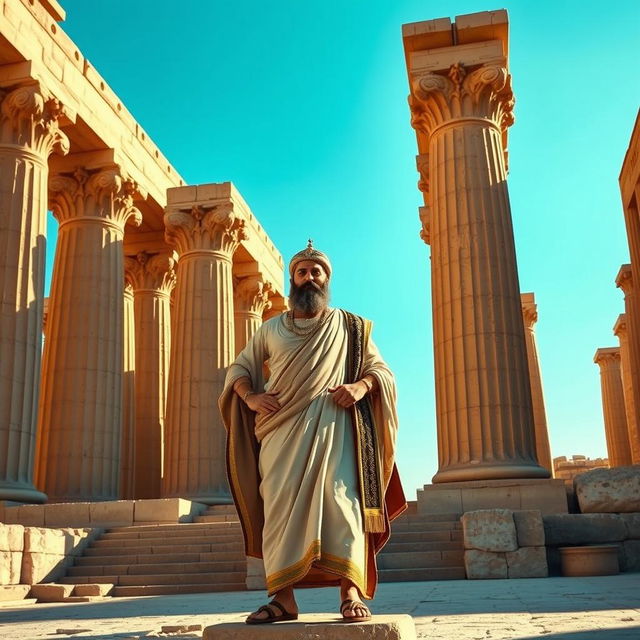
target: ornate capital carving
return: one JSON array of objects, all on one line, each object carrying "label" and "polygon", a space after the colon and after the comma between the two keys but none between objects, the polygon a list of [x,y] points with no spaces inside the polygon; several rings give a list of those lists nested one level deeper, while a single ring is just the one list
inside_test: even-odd
[{"label": "ornate capital carving", "polygon": [[0,90],[0,144],[9,144],[22,147],[46,159],[54,151],[63,155],[69,152],[69,141],[66,135],[59,129],[59,122],[63,109],[59,101],[54,98],[45,96],[40,90],[37,84],[32,84],[13,89],[8,91]]},{"label": "ornate capital carving", "polygon": [[419,216],[422,226],[420,232],[420,237],[428,246],[430,243],[430,225],[431,211],[429,207],[425,205],[426,206],[419,207]]},{"label": "ornate capital carving", "polygon": [[269,295],[273,289],[272,283],[263,280],[258,274],[241,278],[234,282],[234,300],[237,311],[248,312],[261,317],[264,312],[270,308],[272,304],[269,299]]},{"label": "ornate capital carving", "polygon": [[135,182],[122,174],[118,168],[111,168],[92,172],[79,168],[71,174],[60,174],[53,176],[49,182],[49,206],[61,225],[72,220],[83,219],[97,220],[115,226],[123,233],[126,223],[138,227],[142,221],[142,215],[134,205],[134,196],[137,192],[137,186]]},{"label": "ornate capital carving", "polygon": [[615,365],[620,363],[620,351],[619,347],[612,347],[608,348],[601,348],[597,350],[594,356],[594,362],[599,365],[601,369],[607,366]]},{"label": "ornate capital carving", "polygon": [[529,330],[533,330],[533,328],[538,319],[537,307],[536,303],[524,302],[522,304],[522,312],[523,320],[525,328]]},{"label": "ornate capital carving", "polygon": [[170,295],[175,285],[176,277],[177,254],[173,252],[150,254],[143,251],[132,257],[125,257],[125,277],[131,284],[134,291],[141,290],[151,290]]},{"label": "ornate capital carving", "polygon": [[623,313],[619,315],[614,325],[613,330],[614,335],[622,341],[626,338],[627,332],[626,314]]},{"label": "ornate capital carving", "polygon": [[633,294],[633,284],[632,269],[631,264],[625,264],[621,266],[621,267],[617,275],[616,280],[616,287],[621,288],[625,296]]},{"label": "ornate capital carving", "polygon": [[438,127],[456,119],[477,118],[492,121],[502,132],[514,122],[513,112],[514,98],[511,86],[511,77],[506,68],[497,64],[488,64],[469,70],[461,64],[453,64],[446,74],[429,72],[414,75],[411,82],[411,92],[409,99],[412,126],[419,131],[429,135]]},{"label": "ornate capital carving", "polygon": [[416,166],[420,176],[420,178],[417,185],[419,190],[424,194],[426,199],[428,197],[430,189],[429,174],[429,153],[424,153],[416,156]]},{"label": "ornate capital carving", "polygon": [[240,242],[248,237],[245,228],[245,221],[235,211],[231,202],[209,207],[193,206],[189,209],[182,209],[168,210],[164,215],[166,241],[175,247],[179,254],[191,251],[203,250],[216,251],[226,254],[230,258]]}]

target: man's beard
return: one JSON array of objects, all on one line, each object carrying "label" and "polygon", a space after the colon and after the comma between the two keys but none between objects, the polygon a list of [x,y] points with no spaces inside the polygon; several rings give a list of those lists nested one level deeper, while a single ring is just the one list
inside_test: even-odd
[{"label": "man's beard", "polygon": [[298,286],[291,280],[289,298],[293,308],[305,314],[316,315],[326,308],[328,304],[330,295],[328,280],[322,285],[317,285],[310,281]]}]

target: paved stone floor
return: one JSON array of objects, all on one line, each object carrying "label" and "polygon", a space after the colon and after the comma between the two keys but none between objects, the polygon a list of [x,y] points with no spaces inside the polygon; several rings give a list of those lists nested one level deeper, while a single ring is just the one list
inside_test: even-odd
[{"label": "paved stone floor", "polygon": [[[640,573],[608,577],[426,582],[382,584],[372,605],[374,613],[408,613],[414,617],[419,638],[462,640],[528,639],[543,636],[550,640],[640,640]],[[158,633],[163,625],[209,624],[242,620],[248,612],[265,602],[261,592],[237,592],[233,593],[119,598],[98,603],[40,604],[0,608],[0,638],[28,640],[70,637],[56,633],[57,629],[88,629],[71,637],[98,640],[113,640]],[[328,617],[334,616],[337,608],[337,592],[333,589],[310,589],[297,592],[301,613],[329,612]]]}]

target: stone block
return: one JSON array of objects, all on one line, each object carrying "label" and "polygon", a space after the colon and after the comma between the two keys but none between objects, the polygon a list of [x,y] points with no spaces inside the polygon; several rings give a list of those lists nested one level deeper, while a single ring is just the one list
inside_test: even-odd
[{"label": "stone block", "polygon": [[530,547],[522,547],[515,551],[506,553],[507,570],[509,578],[535,578],[548,577],[548,571],[546,549],[544,546],[532,546]]},{"label": "stone block", "polygon": [[464,552],[464,562],[467,579],[506,579],[508,576],[508,571],[506,559],[504,553],[497,553],[471,549]]},{"label": "stone block", "polygon": [[92,526],[129,526],[133,524],[134,510],[134,501],[130,500],[125,500],[121,501],[113,501],[90,503],[89,513]]},{"label": "stone block", "polygon": [[0,602],[15,601],[22,600],[26,598],[30,590],[31,585],[18,584],[16,585],[0,585]]},{"label": "stone block", "polygon": [[22,551],[24,548],[24,526],[17,524],[0,524],[0,551]]},{"label": "stone block", "polygon": [[546,545],[578,545],[617,542],[626,538],[627,534],[625,523],[620,516],[612,514],[553,514],[543,516]]},{"label": "stone block", "polygon": [[640,572],[640,540],[626,540],[621,543],[619,558],[621,570],[627,572]]},{"label": "stone block", "polygon": [[490,509],[464,513],[461,519],[463,531],[465,549],[472,549],[484,551],[497,552],[515,551],[518,547],[516,530],[512,512],[506,509]]},{"label": "stone block", "polygon": [[467,488],[462,493],[462,512],[491,509],[507,509],[516,510],[521,508],[520,495],[520,487],[514,486],[500,486],[498,485],[488,490],[484,487],[474,488]]},{"label": "stone block", "polygon": [[618,545],[586,545],[588,546],[560,547],[562,575],[568,577],[597,576],[612,575],[619,574]]},{"label": "stone block", "polygon": [[110,583],[92,583],[90,584],[80,584],[76,585],[72,595],[76,596],[108,596],[113,591],[114,585]]},{"label": "stone block", "polygon": [[10,564],[11,566],[11,553],[8,551],[0,551],[0,585],[7,585],[12,584],[11,579]]},{"label": "stone block", "polygon": [[537,547],[545,545],[545,537],[542,516],[539,510],[527,510],[525,511],[513,511],[513,517],[516,529],[518,547]]},{"label": "stone block", "polygon": [[21,584],[21,571],[23,555],[23,551],[9,551],[9,580],[8,584]]},{"label": "stone block", "polygon": [[417,511],[419,514],[442,513],[462,513],[462,498],[461,491],[457,489],[432,490],[431,485],[427,485],[423,490],[418,490],[417,495]]},{"label": "stone block", "polygon": [[568,500],[565,482],[560,479],[548,479],[521,485],[521,496],[520,509],[525,510],[531,510],[536,509],[540,510],[542,514],[563,513],[568,513]]},{"label": "stone block", "polygon": [[35,584],[31,587],[30,596],[37,598],[38,602],[60,602],[70,595],[73,590],[75,585],[69,584]]},{"label": "stone block", "polygon": [[243,622],[222,623],[206,627],[203,633],[203,640],[316,640],[320,639],[325,640],[416,640],[415,623],[410,615],[376,615],[368,622],[356,624],[340,622],[335,614],[320,613],[318,614],[307,614],[300,617],[298,621],[272,625],[247,625]]},{"label": "stone block", "polygon": [[266,578],[265,574],[264,563],[262,559],[247,556],[246,560],[247,562],[247,566],[246,585],[248,590],[264,590],[266,587]]},{"label": "stone block", "polygon": [[[13,522],[28,526],[43,527],[45,524],[45,505],[23,505],[16,508],[17,512],[15,515],[15,519]],[[6,511],[9,513],[10,509]]]},{"label": "stone block", "polygon": [[71,559],[62,554],[52,554],[36,552],[25,552],[22,558],[21,577],[20,582],[24,584],[36,584],[48,580],[53,580],[61,577],[64,573],[66,568],[72,563]]},{"label": "stone block", "polygon": [[87,527],[91,525],[90,510],[90,503],[87,502],[83,503],[56,503],[44,505],[45,509],[45,527]]},{"label": "stone block", "polygon": [[205,511],[207,507],[203,504],[180,498],[167,498],[165,499],[157,499],[141,500],[135,501],[134,510],[134,521],[136,524],[145,523],[171,523],[188,522],[195,516]]},{"label": "stone block", "polygon": [[66,551],[66,537],[63,531],[59,529],[55,529],[34,527],[26,527],[24,531],[24,551],[51,554],[64,555]]},{"label": "stone block", "polygon": [[629,467],[599,468],[583,473],[575,477],[574,484],[576,494],[582,513],[621,513],[640,512],[640,465],[627,466]]},{"label": "stone block", "polygon": [[626,513],[622,514],[619,514],[625,524],[626,530],[626,537],[629,539],[640,539],[640,513]]}]

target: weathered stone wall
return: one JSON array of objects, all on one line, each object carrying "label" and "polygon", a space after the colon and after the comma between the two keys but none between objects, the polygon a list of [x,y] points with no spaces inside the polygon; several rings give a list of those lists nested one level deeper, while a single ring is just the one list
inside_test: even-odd
[{"label": "weathered stone wall", "polygon": [[582,513],[635,513],[640,512],[640,465],[633,465],[608,469],[595,469],[576,476],[574,480],[575,493]]},{"label": "weathered stone wall", "polygon": [[31,585],[60,578],[73,563],[75,557],[82,554],[85,548],[103,531],[99,528],[66,528],[58,529],[24,526],[17,524],[0,524],[0,585],[9,585],[22,584]]},{"label": "weathered stone wall", "polygon": [[555,514],[543,516],[543,520],[550,574],[560,575],[560,556],[559,547],[607,544],[617,544],[620,570],[624,572],[640,571],[640,513],[623,513],[619,514],[605,513],[592,514]]},{"label": "weathered stone wall", "polygon": [[464,513],[461,520],[463,527],[465,568],[468,579],[494,579],[544,577],[548,575],[545,545],[545,538],[541,513],[537,510],[514,511],[507,509],[489,509]]}]

